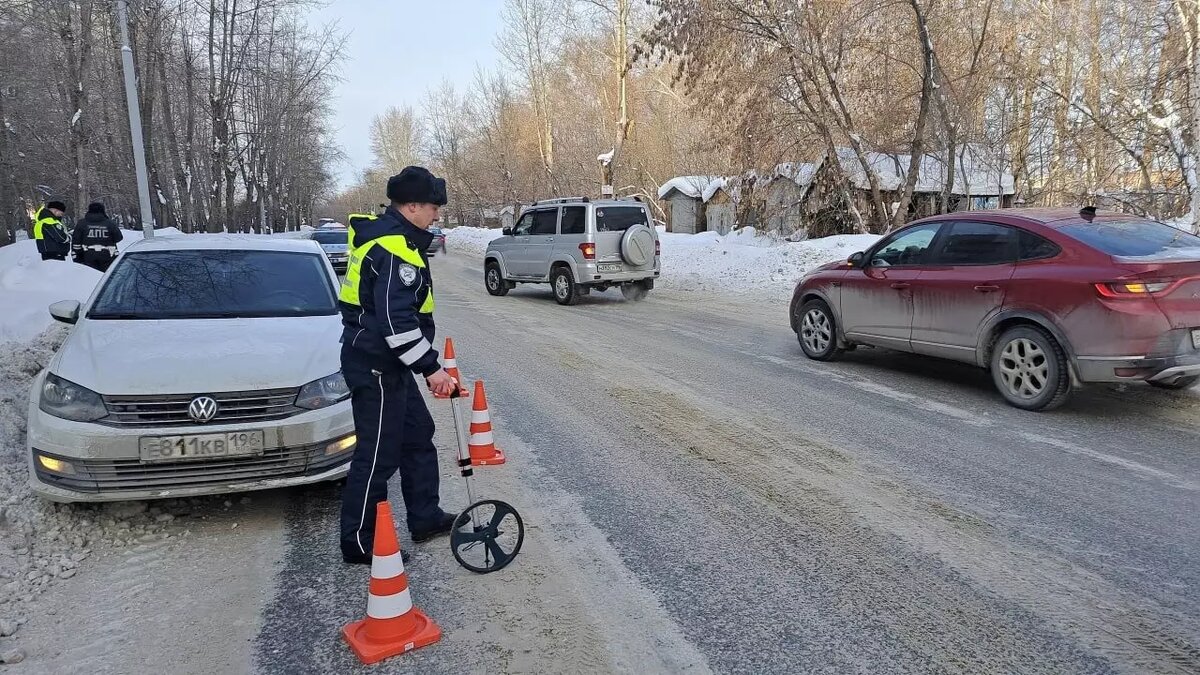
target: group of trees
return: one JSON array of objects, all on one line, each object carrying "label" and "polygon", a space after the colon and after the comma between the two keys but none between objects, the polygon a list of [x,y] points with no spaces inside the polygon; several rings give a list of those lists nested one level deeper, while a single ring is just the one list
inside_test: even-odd
[{"label": "group of trees", "polygon": [[[187,231],[236,231],[292,229],[310,221],[315,204],[326,201],[334,188],[330,167],[337,154],[328,132],[331,95],[343,39],[331,30],[313,31],[302,20],[312,0],[130,0],[129,25],[142,117],[155,222]],[[100,200],[127,223],[138,224],[139,214],[120,58],[119,30],[113,0],[0,0],[0,237],[0,244],[12,238],[14,230],[28,226],[29,212],[50,195],[66,201],[73,212],[81,213],[89,201]]]},{"label": "group of trees", "polygon": [[[782,161],[815,161],[840,147],[852,149],[871,179],[873,214],[856,214],[859,219],[894,225],[902,222],[917,176],[910,172],[896,199],[881,189],[864,157],[868,151],[955,157],[964,147],[983,148],[1016,179],[1016,202],[1029,205],[1080,205],[1093,203],[1166,219],[1200,209],[1196,162],[1200,133],[1200,5],[1194,0],[505,0],[505,30],[496,38],[504,67],[478,73],[472,86],[431,91],[420,111],[393,111],[383,119],[411,125],[405,155],[430,163],[451,180],[451,216],[470,223],[498,206],[554,195],[597,194],[607,180],[623,195],[651,195],[672,175],[762,173]],[[344,194],[334,210],[380,202],[379,173]],[[953,185],[944,186],[946,207]]]},{"label": "group of trees", "polygon": [[[294,228],[318,215],[341,216],[382,202],[383,180],[407,163],[422,162],[449,178],[452,219],[477,223],[502,206],[555,195],[595,195],[610,184],[617,194],[650,197],[673,175],[761,173],[784,161],[814,161],[846,147],[865,165],[874,213],[853,214],[860,222],[901,223],[918,176],[911,172],[897,193],[884,191],[865,160],[868,151],[954,157],[960,148],[983,148],[1016,179],[1017,203],[1036,205],[1098,204],[1162,218],[1200,211],[1200,1],[1191,0],[504,0],[504,29],[496,39],[503,63],[480,69],[472,83],[431,90],[417,109],[391,108],[370,130],[375,160],[355,186],[332,196],[331,168],[340,155],[328,134],[332,88],[343,39],[331,30],[312,30],[302,19],[313,0],[131,0],[130,22],[156,221],[190,231]],[[66,199],[77,213],[92,199],[104,200],[112,212],[136,223],[137,209],[113,0],[0,0],[0,242],[28,223],[29,210],[50,195]],[[946,207],[953,185],[943,186]]]}]

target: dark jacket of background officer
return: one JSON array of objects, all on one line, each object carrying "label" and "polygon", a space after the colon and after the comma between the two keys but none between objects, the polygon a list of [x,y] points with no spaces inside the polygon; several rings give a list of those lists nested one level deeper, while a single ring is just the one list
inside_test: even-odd
[{"label": "dark jacket of background officer", "polygon": [[102,203],[96,202],[89,205],[85,217],[76,224],[72,238],[72,245],[75,261],[94,268],[102,272],[107,270],[117,255],[117,243],[123,239],[123,235],[116,223],[109,218]]}]

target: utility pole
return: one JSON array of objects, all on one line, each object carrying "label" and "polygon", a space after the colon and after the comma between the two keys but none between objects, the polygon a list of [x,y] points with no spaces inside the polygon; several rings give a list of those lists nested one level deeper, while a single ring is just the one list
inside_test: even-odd
[{"label": "utility pole", "polygon": [[138,195],[144,234],[146,238],[152,238],[154,234],[154,223],[150,200],[147,171],[140,113],[140,106],[135,79],[133,53],[129,41],[127,22],[127,0],[117,0],[118,20],[122,44],[121,48],[125,90],[133,149]]}]

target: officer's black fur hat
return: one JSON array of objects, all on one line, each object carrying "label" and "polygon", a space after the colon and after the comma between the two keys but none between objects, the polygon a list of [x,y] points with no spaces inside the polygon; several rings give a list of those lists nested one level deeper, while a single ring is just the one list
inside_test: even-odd
[{"label": "officer's black fur hat", "polygon": [[425,168],[417,166],[408,166],[398,174],[389,178],[387,185],[387,197],[394,203],[400,204],[411,203],[428,203],[443,206],[447,203],[446,186],[445,180],[435,176]]},{"label": "officer's black fur hat", "polygon": [[92,213],[105,214],[105,207],[103,203],[99,202],[93,202],[88,205],[87,209],[87,213],[91,214]]},{"label": "officer's black fur hat", "polygon": [[55,209],[66,212],[66,206],[64,202],[56,200],[46,202],[46,207],[49,209]]}]

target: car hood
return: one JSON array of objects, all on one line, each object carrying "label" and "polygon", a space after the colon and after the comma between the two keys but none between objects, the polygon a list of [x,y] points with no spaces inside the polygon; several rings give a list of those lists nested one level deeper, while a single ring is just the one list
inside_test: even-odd
[{"label": "car hood", "polygon": [[283,318],[170,320],[80,320],[52,362],[49,369],[57,375],[104,395],[144,395],[257,390],[300,386],[340,370],[340,316],[330,316]]}]

